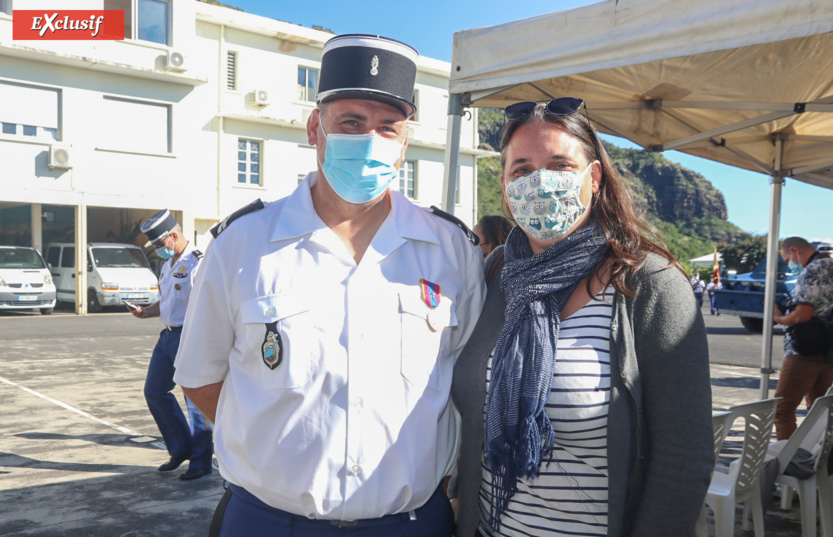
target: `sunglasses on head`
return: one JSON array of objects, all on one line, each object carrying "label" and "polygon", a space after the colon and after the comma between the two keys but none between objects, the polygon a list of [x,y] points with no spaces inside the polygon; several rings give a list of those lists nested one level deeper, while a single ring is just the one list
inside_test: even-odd
[{"label": "sunglasses on head", "polygon": [[[549,101],[546,105],[546,113],[562,116],[570,115],[577,112],[584,104],[583,99],[570,97],[561,97]],[[503,112],[506,119],[512,120],[532,114],[538,104],[537,102],[528,101],[513,104],[505,108]]]}]

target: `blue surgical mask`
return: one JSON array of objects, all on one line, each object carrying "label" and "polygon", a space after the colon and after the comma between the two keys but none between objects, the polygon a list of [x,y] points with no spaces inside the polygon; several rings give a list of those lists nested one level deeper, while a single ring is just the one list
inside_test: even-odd
[{"label": "blue surgical mask", "polygon": [[385,192],[393,181],[399,177],[395,164],[400,158],[402,150],[402,143],[372,134],[356,135],[339,134],[333,133],[328,136],[324,131],[322,123],[321,128],[327,141],[323,163],[319,163],[328,182],[338,196],[348,202],[358,204],[369,202]]},{"label": "blue surgical mask", "polygon": [[788,263],[789,268],[792,273],[800,273],[803,268],[801,264],[794,262],[791,258]]},{"label": "blue surgical mask", "polygon": [[512,215],[517,223],[528,236],[541,240],[551,240],[559,238],[569,231],[585,213],[588,207],[581,204],[580,195],[585,173],[589,170],[589,166],[580,172],[571,172],[540,169],[512,180],[506,184],[506,193]]},{"label": "blue surgical mask", "polygon": [[156,254],[161,258],[166,260],[171,258],[175,256],[175,251],[171,249],[164,245],[163,247],[155,250]]},{"label": "blue surgical mask", "polygon": [[162,248],[158,250],[156,250],[157,255],[163,259],[168,259],[172,258],[175,254],[176,253],[172,250],[167,248]]}]

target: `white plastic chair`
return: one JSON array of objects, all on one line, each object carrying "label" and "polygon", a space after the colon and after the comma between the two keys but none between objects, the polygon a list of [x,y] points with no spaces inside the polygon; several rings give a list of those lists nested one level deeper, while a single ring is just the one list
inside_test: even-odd
[{"label": "white plastic chair", "polygon": [[[730,464],[728,473],[714,471],[705,502],[714,514],[716,537],[732,537],[734,533],[735,507],[737,503],[746,503],[751,509],[754,523],[755,537],[764,537],[764,529],[763,510],[759,482],[773,427],[777,398],[735,406],[730,408],[726,428],[727,432],[736,419],[743,418],[745,422],[745,431],[741,456]],[[744,517],[744,530],[748,529]]]},{"label": "white plastic chair", "polygon": [[[778,472],[775,482],[782,485],[781,509],[790,509],[792,502],[792,490],[798,491],[800,501],[802,528],[802,537],[816,537],[817,491],[824,537],[833,537],[833,479],[828,475],[827,462],[833,443],[833,387],[826,396],[817,399],[801,424],[789,439],[772,443],[768,450],[767,459],[778,458]],[[798,448],[803,448],[809,452],[818,454],[813,467],[814,474],[806,480],[783,474]]]},{"label": "white plastic chair", "polygon": [[[714,452],[715,466],[716,467],[720,451],[728,430],[726,426],[731,413],[728,412],[713,415]],[[705,501],[701,513],[696,525],[696,533],[697,537],[708,537],[708,533],[705,506]]]}]

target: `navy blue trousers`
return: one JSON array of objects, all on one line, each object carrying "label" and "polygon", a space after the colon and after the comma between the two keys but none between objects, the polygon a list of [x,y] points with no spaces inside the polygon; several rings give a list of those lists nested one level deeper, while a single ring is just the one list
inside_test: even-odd
[{"label": "navy blue trousers", "polygon": [[190,459],[190,468],[198,470],[210,470],[213,450],[212,443],[212,432],[210,423],[189,399],[185,398],[189,420],[187,421],[175,396],[172,391],[176,385],[173,380],[175,359],[181,336],[181,329],[169,330],[165,328],[162,332],[152,354],[144,387],[144,394],[149,409],[162,435],[169,453],[173,457],[184,457]]},{"label": "navy blue trousers", "polygon": [[212,529],[219,527],[219,533],[209,535],[223,537],[437,537],[452,537],[453,514],[449,501],[441,486],[424,505],[415,511],[415,520],[407,513],[386,516],[382,518],[358,521],[356,526],[339,527],[325,520],[315,520],[281,511],[265,504],[239,486],[231,485],[226,497],[220,504],[212,522]]}]

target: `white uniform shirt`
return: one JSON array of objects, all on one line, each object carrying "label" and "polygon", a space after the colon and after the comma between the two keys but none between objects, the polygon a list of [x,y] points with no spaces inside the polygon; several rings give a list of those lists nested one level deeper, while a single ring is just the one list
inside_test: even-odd
[{"label": "white uniform shirt", "polygon": [[[339,238],[322,221],[313,208],[310,189],[317,176],[313,173],[289,196],[234,222],[208,247],[196,286],[176,362],[175,382],[186,387],[198,387],[223,381],[215,424],[215,446],[222,476],[275,508],[313,518],[347,520],[364,519],[413,510],[425,503],[454,465],[459,441],[459,418],[449,399],[453,364],[477,321],[484,297],[482,254],[456,226],[411,204],[399,192],[391,192],[392,208],[358,266]],[[271,369],[264,359],[270,327],[279,334],[280,362]],[[432,310],[422,298],[421,278],[440,286],[440,303]]]},{"label": "white uniform shirt", "polygon": [[160,321],[167,326],[182,326],[185,320],[185,316],[192,288],[192,283],[201,259],[194,254],[195,249],[189,242],[174,264],[174,259],[170,259],[163,264],[160,274],[159,286],[160,308]]}]

